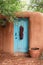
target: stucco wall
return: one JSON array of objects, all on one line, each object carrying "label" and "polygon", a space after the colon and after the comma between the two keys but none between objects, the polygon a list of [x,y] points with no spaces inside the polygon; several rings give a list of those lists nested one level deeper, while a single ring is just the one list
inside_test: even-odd
[{"label": "stucco wall", "polygon": [[4,28],[0,26],[0,50],[3,50],[7,52],[12,52],[13,39],[13,24],[11,23],[12,24],[8,23],[7,24],[5,28]]},{"label": "stucco wall", "polygon": [[[30,21],[30,28],[29,26],[30,30],[29,28],[30,32],[29,30],[30,43],[29,42],[30,48],[35,47],[40,47],[38,48],[43,49],[43,14],[41,13],[36,12],[35,14],[35,12],[33,13],[23,12],[23,13],[17,14],[18,18],[19,16],[22,17],[24,16],[25,17],[29,17]],[[11,23],[7,23],[6,27],[4,28],[3,29],[0,25],[0,50],[4,50],[4,51],[13,53],[14,52],[13,49],[13,43],[14,45],[13,40],[13,24]],[[20,14],[21,14],[23,15],[21,16]]]},{"label": "stucco wall", "polygon": [[30,25],[31,29],[30,34],[31,38],[30,36],[30,47],[39,47],[41,50],[43,47],[43,14],[39,13],[32,13],[32,15],[30,17],[30,23],[31,23]]}]

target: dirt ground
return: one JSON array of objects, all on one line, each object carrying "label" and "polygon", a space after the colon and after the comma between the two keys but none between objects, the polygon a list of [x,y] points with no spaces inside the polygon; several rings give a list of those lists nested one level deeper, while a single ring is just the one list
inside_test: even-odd
[{"label": "dirt ground", "polygon": [[43,60],[42,60],[35,58],[23,57],[15,57],[12,55],[8,53],[2,52],[0,52],[0,65],[43,65]]}]

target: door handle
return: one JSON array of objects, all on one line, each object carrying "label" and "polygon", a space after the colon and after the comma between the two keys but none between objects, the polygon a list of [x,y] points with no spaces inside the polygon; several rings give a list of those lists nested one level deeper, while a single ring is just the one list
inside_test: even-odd
[{"label": "door handle", "polygon": [[17,33],[15,33],[15,37],[16,35],[15,39],[17,39]]},{"label": "door handle", "polygon": [[17,34],[18,33],[15,33],[15,37]]},{"label": "door handle", "polygon": [[24,29],[23,26],[20,26],[20,30],[19,35],[21,41],[23,38],[23,33]]}]

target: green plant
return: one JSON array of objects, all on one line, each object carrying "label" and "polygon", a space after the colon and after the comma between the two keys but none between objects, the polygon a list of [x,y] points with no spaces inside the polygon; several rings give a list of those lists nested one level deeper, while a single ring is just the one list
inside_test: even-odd
[{"label": "green plant", "polygon": [[31,2],[30,7],[32,11],[34,11],[43,12],[43,0],[31,0]]},{"label": "green plant", "polygon": [[0,14],[1,14],[8,17],[8,21],[13,21],[14,19],[14,13],[21,10],[21,2],[18,0],[0,0]]}]

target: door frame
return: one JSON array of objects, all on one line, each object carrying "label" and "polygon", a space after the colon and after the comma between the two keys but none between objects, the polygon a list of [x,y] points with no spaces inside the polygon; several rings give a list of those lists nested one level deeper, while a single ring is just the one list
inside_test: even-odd
[{"label": "door frame", "polygon": [[[28,18],[29,25],[28,26],[29,29],[28,29],[28,43],[29,43],[29,51],[30,51],[30,34],[32,33],[30,32],[31,30],[30,30],[30,14],[33,14],[29,12],[17,12],[15,14],[17,18]],[[23,56],[28,55],[24,53],[18,53],[18,52],[15,53],[14,51],[14,42],[13,42],[13,53],[14,53],[14,56],[20,56],[20,55],[23,55]],[[13,37],[15,37],[13,36]],[[28,52],[28,53],[30,53]],[[13,27],[14,28],[14,27]],[[14,30],[14,29],[13,29]],[[13,38],[14,39],[14,38]]]},{"label": "door frame", "polygon": [[[14,32],[14,52],[24,52],[25,53],[25,52],[28,52],[28,47],[29,45],[28,45],[28,18],[18,18],[17,20],[14,20],[16,22],[14,23],[14,30],[15,32]],[[18,34],[19,32],[18,32],[18,29],[20,26],[23,26],[24,27],[25,31],[24,32],[25,35],[24,35],[24,38],[22,40],[19,39],[18,35],[16,36],[17,37],[17,39],[15,39],[15,33],[17,33]],[[16,24],[18,23],[18,26],[16,30],[15,26],[17,26]],[[20,51],[20,49],[17,49],[19,47],[21,48],[21,51]],[[22,43],[20,41],[22,41]],[[23,45],[21,46],[21,44]],[[23,50],[22,47],[23,47]],[[19,20],[17,21],[17,20]],[[27,32],[25,33],[25,32]],[[26,48],[24,49],[24,48]],[[21,24],[22,23],[22,24]],[[27,31],[26,30],[27,30]],[[20,43],[19,42],[20,42]],[[24,43],[24,44],[23,44]],[[19,44],[20,44],[20,45]],[[26,49],[26,50],[25,49]]]}]

